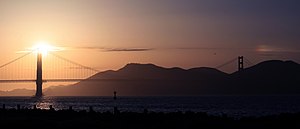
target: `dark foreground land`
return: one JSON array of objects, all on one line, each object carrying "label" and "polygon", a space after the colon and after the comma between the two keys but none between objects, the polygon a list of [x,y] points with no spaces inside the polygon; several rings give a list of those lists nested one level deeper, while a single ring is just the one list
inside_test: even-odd
[{"label": "dark foreground land", "polygon": [[69,128],[76,129],[74,128],[87,129],[125,129],[186,129],[193,128],[197,129],[204,128],[221,128],[236,129],[234,128],[248,129],[265,128],[263,129],[274,128],[282,128],[286,129],[295,128],[300,128],[300,113],[296,113],[292,114],[288,113],[277,115],[258,117],[254,117],[232,118],[225,115],[219,116],[212,116],[205,113],[184,112],[164,113],[159,113],[144,111],[144,113],[126,112],[120,112],[116,109],[115,112],[95,112],[91,109],[88,111],[75,111],[71,109],[67,110],[56,110],[52,109],[48,110],[34,109],[0,109],[0,129],[4,128],[33,129],[37,128],[42,129],[53,129],[60,128],[64,129]]}]

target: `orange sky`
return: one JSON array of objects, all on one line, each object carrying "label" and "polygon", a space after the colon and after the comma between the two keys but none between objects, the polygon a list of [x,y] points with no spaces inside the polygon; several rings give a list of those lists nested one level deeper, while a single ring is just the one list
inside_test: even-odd
[{"label": "orange sky", "polygon": [[[174,0],[125,0],[117,0],[115,1],[107,0],[0,0],[0,49],[1,47],[0,63],[3,64],[17,57],[23,55],[19,51],[27,50],[40,41],[45,41],[54,46],[65,49],[56,53],[79,63],[99,70],[118,69],[129,63],[152,63],[166,67],[181,67],[185,68],[198,67],[215,67],[227,61],[240,55],[243,55],[255,64],[263,60],[276,59],[300,61],[299,52],[299,8],[295,7],[293,2],[267,2],[230,0],[230,2],[225,2],[222,0],[202,0],[196,1]],[[220,69],[227,72],[232,72],[236,70],[236,64]]]}]

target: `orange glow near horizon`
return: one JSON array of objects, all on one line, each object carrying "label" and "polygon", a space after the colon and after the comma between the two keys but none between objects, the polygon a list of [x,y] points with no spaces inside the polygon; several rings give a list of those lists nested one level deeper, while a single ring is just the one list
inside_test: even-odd
[{"label": "orange glow near horizon", "polygon": [[[36,53],[43,53],[43,61],[44,73],[50,74],[51,68],[56,67],[53,55],[55,54],[77,63],[101,71],[122,69],[127,63],[153,64],[168,68],[177,67],[188,69],[198,67],[208,67],[215,68],[239,56],[243,56],[247,58],[254,64],[267,60],[291,60],[300,63],[299,17],[298,8],[292,8],[296,5],[285,1],[275,2],[251,2],[247,4],[238,0],[231,2],[220,0],[214,2],[198,1],[167,1],[155,0],[143,1],[137,0],[123,1],[101,0],[69,0],[31,0],[27,1],[21,0],[0,0],[0,46],[1,50],[0,59],[1,66],[27,53],[33,53],[24,59],[24,63],[19,63],[23,70],[36,75]],[[231,73],[237,70],[237,63],[233,63],[219,69],[224,72]],[[18,62],[0,69],[0,76],[5,77],[11,75],[10,71],[5,69],[12,69]],[[26,84],[22,87],[9,87],[0,89],[9,90],[17,88],[28,88]],[[284,8],[277,8],[277,3],[283,3]],[[65,70],[60,70],[58,74],[62,76]],[[228,10],[225,16],[223,10]],[[69,67],[57,64],[56,66]],[[18,75],[17,70],[14,74]]]}]

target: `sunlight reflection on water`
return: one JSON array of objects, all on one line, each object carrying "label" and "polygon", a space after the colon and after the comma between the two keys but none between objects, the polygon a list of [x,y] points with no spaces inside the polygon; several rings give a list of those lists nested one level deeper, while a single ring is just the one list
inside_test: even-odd
[{"label": "sunlight reflection on water", "polygon": [[50,109],[50,105],[55,106],[53,105],[57,105],[56,104],[54,100],[56,100],[50,97],[45,98],[47,97],[41,97],[43,98],[35,98],[37,99],[35,103],[33,103],[34,106],[35,104],[37,108],[42,109]]}]

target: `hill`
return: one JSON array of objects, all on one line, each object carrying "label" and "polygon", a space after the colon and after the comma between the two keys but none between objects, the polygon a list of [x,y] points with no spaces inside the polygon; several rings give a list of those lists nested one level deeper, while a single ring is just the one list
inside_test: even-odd
[{"label": "hill", "polygon": [[36,93],[35,92],[34,90],[22,89],[14,89],[16,90],[8,91],[0,91],[0,96],[32,96]]},{"label": "hill", "polygon": [[[151,64],[135,64],[137,63],[128,64],[122,68],[116,71],[112,71],[112,70],[101,72],[85,80],[71,86],[59,87],[55,87],[50,90],[45,91],[45,95],[62,96],[60,95],[71,96],[112,96],[113,91],[117,91],[118,95],[127,96],[144,96],[185,95],[222,95],[227,94],[231,95],[242,94],[242,95],[249,94],[272,94],[276,95],[281,94],[300,94],[300,90],[299,86],[300,82],[300,65],[291,61],[286,61],[273,60],[269,61],[266,61],[240,71],[230,74],[225,73],[213,68],[202,67],[189,69],[175,68],[165,68]],[[89,81],[87,80],[96,80],[98,79],[102,81]]]}]

